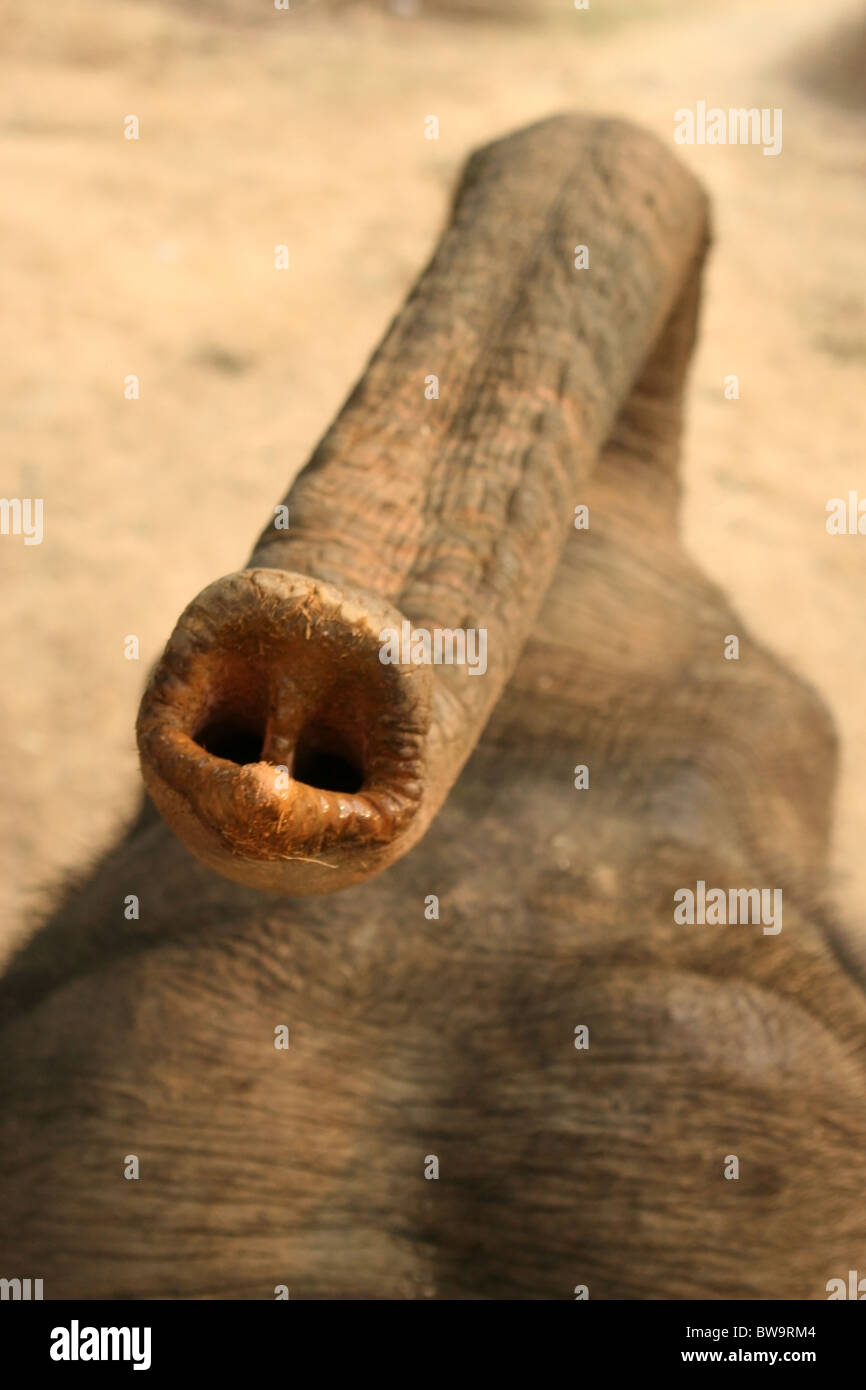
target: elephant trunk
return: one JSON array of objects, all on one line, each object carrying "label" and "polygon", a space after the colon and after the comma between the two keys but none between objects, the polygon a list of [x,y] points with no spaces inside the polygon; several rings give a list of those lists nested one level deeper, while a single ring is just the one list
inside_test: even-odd
[{"label": "elephant trunk", "polygon": [[144,694],[137,730],[144,780],[164,819],[198,856],[231,879],[296,895],[337,890],[385,868],[419,840],[460,772],[510,674],[543,602],[585,481],[678,304],[694,293],[707,241],[707,203],[697,182],[657,140],[623,122],[556,117],[488,146],[469,159],[440,245],[350,397],[257,543],[247,569],[210,584],[183,613]]}]

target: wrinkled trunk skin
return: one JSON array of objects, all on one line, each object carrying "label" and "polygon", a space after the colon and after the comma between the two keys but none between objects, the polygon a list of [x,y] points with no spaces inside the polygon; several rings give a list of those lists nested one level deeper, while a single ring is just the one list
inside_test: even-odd
[{"label": "wrinkled trunk skin", "polygon": [[[682,384],[698,292],[692,288],[612,428],[593,477],[574,500],[590,505],[591,529],[568,536],[543,611],[473,756],[419,847],[383,874],[333,897],[275,898],[213,874],[148,809],[14,962],[0,988],[0,1172],[4,1193],[0,1240],[4,1272],[43,1276],[46,1297],[269,1298],[284,1283],[294,1298],[568,1298],[584,1283],[592,1298],[826,1298],[825,1281],[862,1266],[866,1228],[862,1199],[866,1162],[866,1003],[841,953],[821,895],[835,765],[834,732],[816,695],[757,645],[677,542],[675,465]],[[675,925],[672,895],[701,878],[710,886],[783,888],[783,931]],[[740,661],[721,659],[726,634],[740,634]],[[126,894],[141,895],[141,921],[123,920]],[[141,1180],[123,1180],[124,1156],[139,1155]],[[590,766],[590,790],[573,789],[574,765]],[[727,1154],[740,1157],[740,1180],[724,1181]],[[274,1050],[274,1028],[291,1028],[290,1050]],[[424,1180],[425,1156],[437,1155],[439,1181]],[[588,1051],[572,1045],[578,1023],[590,1028]],[[439,920],[423,915],[429,894],[440,898]]]},{"label": "wrinkled trunk skin", "polygon": [[[671,315],[687,324],[707,241],[706,198],[695,180],[661,143],[622,122],[569,117],[548,120],[480,150],[468,163],[438,248],[338,417],[287,496],[291,529],[266,528],[246,570],[211,584],[183,613],[141,704],[138,738],[145,784],[168,823],[203,861],[236,881],[293,895],[336,891],[381,870],[418,842],[465,764],[534,624],[566,538],[577,489],[586,481],[638,372],[648,364]],[[401,629],[404,618],[423,631],[484,630],[487,670],[470,679],[460,666],[384,665],[378,661],[380,631]],[[335,787],[310,772],[280,786],[305,750],[340,761],[353,780]],[[667,334],[665,369],[677,372],[690,343]],[[429,372],[441,376],[441,396],[432,404],[423,394]],[[590,269],[574,269],[575,245],[590,248]],[[237,757],[237,742],[259,748]]]}]

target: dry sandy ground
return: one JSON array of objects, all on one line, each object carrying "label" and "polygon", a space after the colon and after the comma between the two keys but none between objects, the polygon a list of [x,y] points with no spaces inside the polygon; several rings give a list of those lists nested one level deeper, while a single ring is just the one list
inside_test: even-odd
[{"label": "dry sandy ground", "polygon": [[[865,538],[826,535],[826,499],[866,488],[862,375],[866,346],[863,248],[864,120],[850,69],[835,98],[803,81],[794,59],[817,71],[819,47],[851,11],[850,5],[794,0],[625,4],[592,0],[589,13],[549,0],[542,11],[491,5],[481,22],[461,21],[459,0],[411,15],[322,6],[277,13],[268,0],[161,5],[134,0],[55,0],[45,7],[0,0],[3,211],[0,220],[0,294],[4,308],[1,495],[45,498],[44,544],[0,536],[2,653],[0,949],[17,935],[42,886],[97,853],[132,807],[139,789],[132,731],[142,681],[182,606],[210,580],[243,564],[260,527],[339,404],[435,240],[458,166],[476,144],[540,116],[566,108],[623,114],[672,139],[674,109],[696,103],[783,108],[784,152],[771,159],[755,147],[696,147],[681,151],[712,192],[717,230],[685,444],[687,544],[731,595],[754,632],[822,691],[834,711],[843,745],[836,851],[838,899],[857,932],[866,888]],[[290,246],[290,271],[274,271],[273,247]],[[141,661],[124,660],[125,635],[139,635]],[[723,399],[727,374],[740,376],[741,400]],[[140,376],[141,400],[123,399],[127,375]],[[126,115],[140,117],[140,140],[122,138]],[[439,115],[439,142],[424,139],[425,115]]]}]

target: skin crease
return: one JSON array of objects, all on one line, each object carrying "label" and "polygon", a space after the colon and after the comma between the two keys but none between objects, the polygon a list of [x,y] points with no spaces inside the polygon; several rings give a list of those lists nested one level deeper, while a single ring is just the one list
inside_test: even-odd
[{"label": "skin crease", "polygon": [[[382,875],[330,898],[280,899],[220,878],[192,857],[146,805],[132,830],[68,894],[0,981],[0,1248],[4,1270],[43,1278],[46,1298],[271,1298],[282,1283],[294,1298],[571,1298],[580,1284],[595,1298],[826,1298],[826,1281],[863,1266],[866,1232],[862,1201],[866,1144],[866,1000],[822,900],[836,755],[833,728],[817,696],[757,644],[677,543],[677,464],[682,384],[694,332],[696,284],[671,319],[618,419],[592,479],[573,500],[589,505],[590,529],[572,532],[521,659],[471,759],[421,844]],[[677,926],[672,915],[676,889],[707,885],[783,888],[784,929],[770,937],[755,926]],[[740,635],[740,661],[722,658],[728,634]],[[124,920],[124,898],[139,895],[141,920]],[[573,788],[575,765],[590,767],[590,789]],[[140,1158],[140,1181],[123,1179],[128,1154]],[[278,1026],[290,1027],[290,1049],[274,1049]],[[723,1178],[729,1154],[739,1157],[739,1180]],[[424,1180],[429,1154],[439,1158],[439,1181]],[[574,1048],[574,1029],[589,1028],[589,1049]],[[439,919],[424,917],[429,894],[439,897]]]}]

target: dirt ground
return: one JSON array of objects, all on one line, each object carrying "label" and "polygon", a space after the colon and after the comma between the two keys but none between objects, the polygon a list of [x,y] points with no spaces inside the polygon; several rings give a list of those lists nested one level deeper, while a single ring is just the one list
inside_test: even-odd
[{"label": "dirt ground", "polygon": [[[4,306],[0,494],[44,498],[44,543],[0,535],[0,762],[4,790],[0,807],[0,955],[62,872],[87,864],[130,812],[140,791],[132,728],[143,679],[181,609],[208,581],[243,564],[259,529],[334,413],[435,241],[458,168],[475,145],[564,108],[622,114],[672,140],[675,109],[696,104],[783,109],[783,152],[768,158],[755,145],[680,148],[712,194],[716,230],[685,444],[685,535],[691,551],[732,597],[751,630],[821,691],[835,714],[842,747],[835,854],[837,902],[859,940],[866,892],[866,536],[828,536],[826,501],[866,487],[864,204],[866,106],[856,80],[866,43],[844,27],[859,6],[798,0],[662,0],[527,4],[394,2],[394,10],[243,0],[162,5],[135,0],[57,0],[45,7],[2,1],[0,297]],[[289,246],[290,270],[275,271],[273,248]],[[426,115],[439,116],[439,141],[423,138]],[[124,659],[124,638],[139,637],[140,661]],[[124,399],[124,379],[139,376],[140,400]],[[739,376],[740,400],[725,400],[724,379]],[[139,116],[140,139],[123,138],[126,116]]]}]

